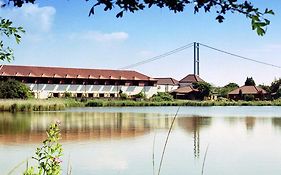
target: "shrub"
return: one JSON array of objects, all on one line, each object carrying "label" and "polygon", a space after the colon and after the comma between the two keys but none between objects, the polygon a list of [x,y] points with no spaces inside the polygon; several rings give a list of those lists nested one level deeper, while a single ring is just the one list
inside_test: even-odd
[{"label": "shrub", "polygon": [[71,93],[69,92],[64,92],[63,97],[66,98],[70,98],[71,97]]},{"label": "shrub", "polygon": [[128,99],[128,95],[125,93],[119,93],[120,99],[124,100]]},{"label": "shrub", "polygon": [[0,98],[4,98],[6,99],[11,98],[11,99],[15,98],[24,99],[31,98],[32,96],[32,94],[29,88],[24,84],[16,80],[10,79],[6,80],[8,81],[0,81]]},{"label": "shrub", "polygon": [[144,92],[140,92],[137,94],[133,96],[136,98],[144,99],[145,97],[145,96]]},{"label": "shrub", "polygon": [[159,102],[164,101],[173,101],[174,100],[172,95],[166,92],[158,92],[158,93],[152,96],[151,99],[153,101]]},{"label": "shrub", "polygon": [[244,97],[245,101],[253,101],[254,100],[254,96],[252,95],[245,95]]},{"label": "shrub", "polygon": [[61,166],[62,146],[58,141],[60,140],[60,130],[59,128],[60,122],[56,122],[55,124],[51,124],[47,130],[47,139],[43,141],[43,146],[40,146],[42,147],[36,149],[36,153],[35,154],[32,158],[37,161],[37,166],[35,167],[27,167],[26,171],[22,174],[27,175],[60,175],[61,173]]},{"label": "shrub", "polygon": [[199,90],[198,98],[199,97],[202,101],[205,97],[209,97],[211,94],[212,87],[209,83],[205,82],[195,82],[194,84],[193,82],[193,87],[198,90]]},{"label": "shrub", "polygon": [[85,106],[90,107],[99,107],[103,106],[103,101],[93,100],[91,100],[87,102]]}]

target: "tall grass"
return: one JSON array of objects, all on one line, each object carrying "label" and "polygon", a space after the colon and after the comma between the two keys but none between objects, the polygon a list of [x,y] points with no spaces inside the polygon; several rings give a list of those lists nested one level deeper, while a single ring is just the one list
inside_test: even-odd
[{"label": "tall grass", "polygon": [[23,112],[42,111],[55,111],[62,110],[68,107],[84,106],[82,105],[84,104],[73,99],[52,99],[40,100],[34,99],[24,100],[20,100],[6,99],[4,100],[0,100],[0,111],[5,112],[3,111],[10,112]]},{"label": "tall grass", "polygon": [[0,111],[15,112],[21,112],[44,111],[52,111],[63,110],[69,107],[84,107],[82,106],[91,107],[101,107],[114,106],[118,107],[127,106],[281,106],[281,100],[267,101],[199,101],[185,100],[163,101],[155,101],[145,100],[143,101],[125,100],[97,99],[85,101],[85,102],[78,101],[74,99],[52,98],[54,99],[39,100],[35,99],[21,100],[0,100]]},{"label": "tall grass", "polygon": [[180,108],[179,106],[174,117],[173,118],[172,122],[169,129],[165,142],[162,153],[161,157],[158,171],[158,175],[160,175],[161,170],[164,157],[164,155],[166,151],[166,149],[169,138],[171,132],[175,121],[178,115],[178,113]]},{"label": "tall grass", "polygon": [[94,99],[96,100],[91,100],[87,102],[86,102],[85,106],[90,107],[100,107],[115,106],[119,107],[120,106],[281,106],[281,100],[267,101],[199,101],[185,100],[165,101],[148,101],[150,100],[144,101],[123,100],[112,100],[98,99]]}]

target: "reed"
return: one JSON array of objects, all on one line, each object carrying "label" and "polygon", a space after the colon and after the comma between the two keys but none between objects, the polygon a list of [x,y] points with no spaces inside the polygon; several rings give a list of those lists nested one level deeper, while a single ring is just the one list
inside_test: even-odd
[{"label": "reed", "polygon": [[175,121],[177,117],[180,107],[177,109],[177,111],[173,119],[168,132],[167,136],[165,140],[165,142],[162,153],[161,157],[158,171],[158,175],[160,175],[161,170],[164,157],[164,153],[165,155],[167,145],[169,138],[171,132]]},{"label": "reed", "polygon": [[95,100],[90,100],[84,104],[86,105],[84,106],[91,107],[99,107],[114,106],[118,107],[123,106],[281,106],[281,100],[267,101],[199,101],[185,100],[165,101],[153,101],[147,100],[143,101],[125,100],[115,100],[97,99],[93,99]]},{"label": "reed", "polygon": [[83,103],[77,101],[73,99],[52,99],[40,100],[34,99],[22,100],[4,99],[6,100],[0,100],[0,111],[4,112],[23,112],[42,111],[55,111],[62,110],[68,107],[72,107],[83,106]]}]

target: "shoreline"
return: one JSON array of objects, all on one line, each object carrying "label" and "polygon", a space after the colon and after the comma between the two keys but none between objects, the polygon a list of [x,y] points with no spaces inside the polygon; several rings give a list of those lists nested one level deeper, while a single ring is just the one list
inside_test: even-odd
[{"label": "shoreline", "polygon": [[94,99],[85,101],[81,100],[79,101],[75,99],[55,99],[50,99],[40,100],[34,99],[22,100],[4,99],[0,100],[0,112],[22,112],[45,111],[58,111],[63,110],[67,108],[74,107],[114,107],[145,106],[281,106],[281,100],[267,101],[199,101],[185,100],[163,101],[158,101],[160,102],[144,100],[140,101],[128,100],[106,99]]}]

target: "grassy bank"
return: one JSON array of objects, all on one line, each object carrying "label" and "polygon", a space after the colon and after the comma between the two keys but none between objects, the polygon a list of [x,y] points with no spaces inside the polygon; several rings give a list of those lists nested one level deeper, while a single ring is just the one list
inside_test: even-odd
[{"label": "grassy bank", "polygon": [[84,106],[84,104],[73,99],[55,99],[39,100],[35,99],[23,100],[8,100],[4,99],[6,100],[0,100],[0,111],[5,112],[3,111],[10,112],[23,112],[42,111],[53,111],[62,110],[68,107],[73,107]]},{"label": "grassy bank", "polygon": [[97,99],[81,102],[74,99],[49,99],[43,100],[31,99],[29,100],[0,100],[0,111],[5,112],[3,111],[10,112],[21,112],[44,111],[54,111],[63,110],[69,107],[106,107],[113,106],[117,107],[126,106],[281,106],[281,100],[269,101],[197,101],[185,100],[163,101],[158,101],[160,102],[144,100],[143,101],[125,100],[119,100]]},{"label": "grassy bank", "polygon": [[147,101],[143,101],[123,100],[91,100],[87,102],[86,102],[85,106],[90,107],[96,107],[117,106],[281,106],[281,100],[269,101],[198,101],[184,100],[164,101],[159,102]]}]

